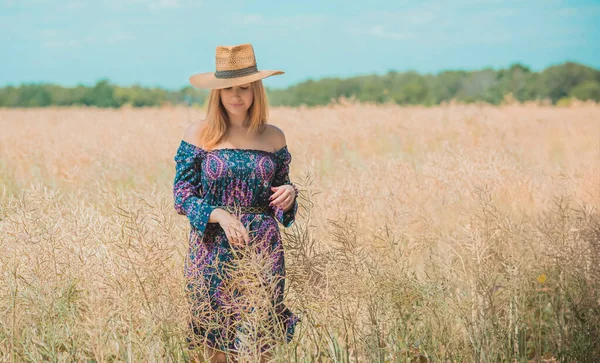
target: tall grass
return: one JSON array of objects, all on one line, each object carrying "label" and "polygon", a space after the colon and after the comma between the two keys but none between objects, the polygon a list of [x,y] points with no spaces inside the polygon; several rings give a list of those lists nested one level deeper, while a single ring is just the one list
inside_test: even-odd
[{"label": "tall grass", "polygon": [[[302,318],[292,343],[276,348],[275,357],[282,362],[532,361],[595,361],[600,352],[600,107],[591,103],[565,108],[534,105],[487,106],[450,104],[432,108],[343,103],[317,108],[273,108],[271,122],[284,129],[292,157],[292,178],[301,188],[299,217],[290,229],[281,229],[286,255],[286,304]],[[184,344],[188,314],[183,267],[187,255],[189,223],[172,209],[173,156],[187,124],[202,115],[202,110],[187,108],[101,110],[84,108],[52,109],[0,110],[0,195],[0,361],[186,361],[189,357]],[[258,290],[257,281],[266,262],[257,254],[248,254],[238,267],[239,281]],[[248,330],[257,332],[265,318],[260,311],[248,313]],[[256,357],[248,334],[246,358]],[[258,307],[260,293],[245,302]]]}]

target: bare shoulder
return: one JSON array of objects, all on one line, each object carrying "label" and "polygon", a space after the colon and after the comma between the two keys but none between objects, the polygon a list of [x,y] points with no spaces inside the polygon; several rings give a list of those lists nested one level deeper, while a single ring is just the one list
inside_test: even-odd
[{"label": "bare shoulder", "polygon": [[199,144],[200,140],[201,131],[202,131],[205,125],[205,120],[198,120],[191,123],[186,129],[183,136],[183,140],[198,147],[203,147]]},{"label": "bare shoulder", "polygon": [[266,136],[272,146],[277,150],[282,148],[287,145],[286,137],[282,129],[276,126],[271,124],[266,124]]}]

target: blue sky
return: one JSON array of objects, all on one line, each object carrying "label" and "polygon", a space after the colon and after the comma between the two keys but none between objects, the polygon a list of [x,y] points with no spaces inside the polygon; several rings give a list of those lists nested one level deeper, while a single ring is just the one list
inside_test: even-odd
[{"label": "blue sky", "polygon": [[413,70],[423,73],[436,73],[448,69],[506,68],[517,61],[537,71],[554,64],[572,60],[600,69],[600,1],[531,0],[527,1],[496,0],[408,1],[311,1],[107,0],[0,0],[0,48],[2,52],[0,63],[0,86],[37,82],[48,82],[69,86],[79,84],[91,85],[103,77],[121,85],[159,86],[174,89],[187,85],[188,78],[192,73],[214,71],[215,46],[251,43],[255,50],[259,69],[282,69],[286,74],[265,79],[267,87],[280,88],[309,79],[341,77],[373,73],[382,74],[392,69],[400,71]]}]

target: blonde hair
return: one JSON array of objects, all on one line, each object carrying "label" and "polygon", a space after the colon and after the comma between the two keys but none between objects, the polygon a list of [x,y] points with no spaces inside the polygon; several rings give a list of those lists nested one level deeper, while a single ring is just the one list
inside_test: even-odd
[{"label": "blonde hair", "polygon": [[[205,125],[200,135],[200,141],[204,148],[208,150],[213,149],[219,142],[225,134],[227,130],[228,116],[227,112],[221,101],[220,93],[220,89],[211,89],[207,105],[207,112],[205,121]],[[248,134],[250,134],[257,130],[262,129],[267,122],[268,116],[268,102],[265,90],[261,80],[251,82],[250,86],[253,92],[253,102],[248,111],[250,118],[246,121],[245,126],[249,125]]]}]

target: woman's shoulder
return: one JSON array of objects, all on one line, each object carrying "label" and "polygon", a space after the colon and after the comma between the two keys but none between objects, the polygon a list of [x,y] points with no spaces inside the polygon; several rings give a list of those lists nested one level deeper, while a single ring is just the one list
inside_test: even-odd
[{"label": "woman's shoulder", "polygon": [[198,120],[193,122],[187,127],[185,131],[182,139],[188,143],[189,143],[200,148],[202,148],[200,141],[201,132],[205,126],[205,120]]},{"label": "woman's shoulder", "polygon": [[282,148],[287,145],[286,138],[283,130],[275,125],[269,124],[265,124],[266,128],[265,133],[266,133],[266,137],[269,141],[269,142],[276,150],[280,150]]}]

